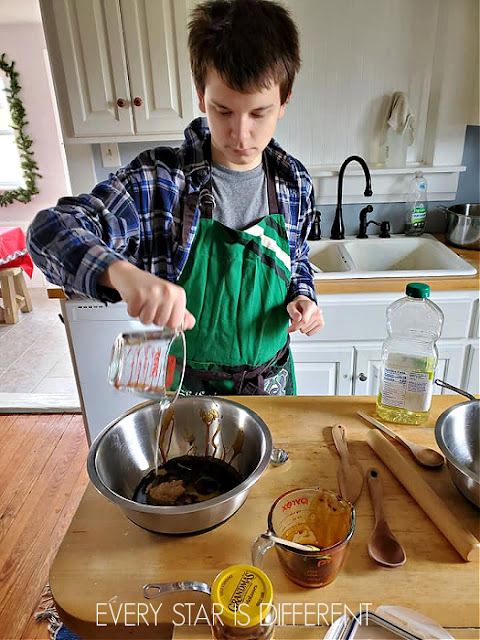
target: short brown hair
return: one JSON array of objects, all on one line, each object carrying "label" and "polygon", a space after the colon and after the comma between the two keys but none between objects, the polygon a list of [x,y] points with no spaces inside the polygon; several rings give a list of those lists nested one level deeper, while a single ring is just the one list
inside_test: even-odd
[{"label": "short brown hair", "polygon": [[244,93],[250,93],[269,87],[273,84],[279,84],[282,104],[286,101],[291,90],[295,76],[300,67],[300,59],[298,30],[289,13],[283,6],[270,0],[207,0],[193,10],[189,26],[189,46],[191,67],[195,84],[200,93],[204,93],[206,77],[209,69],[213,68],[231,89]]}]

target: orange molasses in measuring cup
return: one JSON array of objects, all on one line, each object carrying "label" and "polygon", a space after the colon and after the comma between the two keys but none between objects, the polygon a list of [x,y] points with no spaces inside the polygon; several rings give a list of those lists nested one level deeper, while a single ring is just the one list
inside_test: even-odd
[{"label": "orange molasses in measuring cup", "polygon": [[213,582],[211,591],[212,607],[212,626],[214,638],[218,640],[269,640],[273,637],[276,615],[273,603],[273,586],[268,576],[259,568],[249,565],[242,564],[232,566],[219,573]]}]

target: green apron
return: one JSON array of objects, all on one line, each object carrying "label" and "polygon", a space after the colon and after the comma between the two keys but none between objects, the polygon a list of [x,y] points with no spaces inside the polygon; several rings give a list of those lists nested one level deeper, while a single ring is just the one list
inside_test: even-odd
[{"label": "green apron", "polygon": [[186,290],[187,306],[196,319],[195,327],[185,333],[187,346],[187,365],[181,393],[189,395],[245,394],[252,395],[294,395],[296,391],[293,364],[289,347],[287,330],[289,319],[286,309],[286,299],[290,281],[290,254],[284,218],[278,212],[275,188],[266,163],[269,214],[259,222],[244,230],[233,230],[212,219],[213,197],[211,189],[200,194],[199,203],[201,215],[187,263],[177,283]]}]

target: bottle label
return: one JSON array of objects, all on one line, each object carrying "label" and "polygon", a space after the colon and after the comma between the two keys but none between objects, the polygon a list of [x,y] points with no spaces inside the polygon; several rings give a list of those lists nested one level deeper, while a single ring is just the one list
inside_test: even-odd
[{"label": "bottle label", "polygon": [[426,216],[427,212],[425,205],[421,204],[423,205],[416,206],[413,208],[411,216],[411,222],[414,223],[424,222],[426,220]]},{"label": "bottle label", "polygon": [[401,369],[396,369],[389,367],[385,367],[384,370],[382,388],[382,404],[394,407],[405,409],[409,411],[421,412],[428,411],[430,407],[433,390],[433,372],[414,372]]}]

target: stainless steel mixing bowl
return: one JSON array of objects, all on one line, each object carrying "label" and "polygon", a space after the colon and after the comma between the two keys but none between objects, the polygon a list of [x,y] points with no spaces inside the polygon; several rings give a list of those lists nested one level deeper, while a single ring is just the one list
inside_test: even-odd
[{"label": "stainless steel mixing bowl", "polygon": [[443,208],[447,216],[447,222],[446,237],[447,243],[457,247],[480,250],[480,204],[475,204],[461,204],[452,206],[447,208]]},{"label": "stainless steel mixing bowl", "polygon": [[[209,455],[223,459],[230,463],[245,478],[238,486],[219,496],[203,502],[179,506],[156,506],[137,503],[131,499],[142,478],[154,467],[155,434],[159,419],[159,404],[149,402],[138,405],[111,423],[100,433],[92,444],[87,458],[87,468],[90,479],[99,492],[110,501],[119,506],[128,518],[138,525],[151,531],[170,534],[187,534],[205,531],[221,524],[236,512],[244,502],[251,487],[260,477],[268,466],[272,450],[272,438],[267,426],[259,416],[247,408],[231,400],[202,396],[180,397],[174,405],[174,426],[166,431],[163,443],[167,459],[185,455]],[[200,412],[218,409],[219,417],[208,430]]]},{"label": "stainless steel mixing bowl", "polygon": [[449,471],[453,481],[461,493],[478,507],[480,507],[480,400],[474,400],[454,405],[441,414],[436,422],[435,433],[437,444],[446,458]]}]

